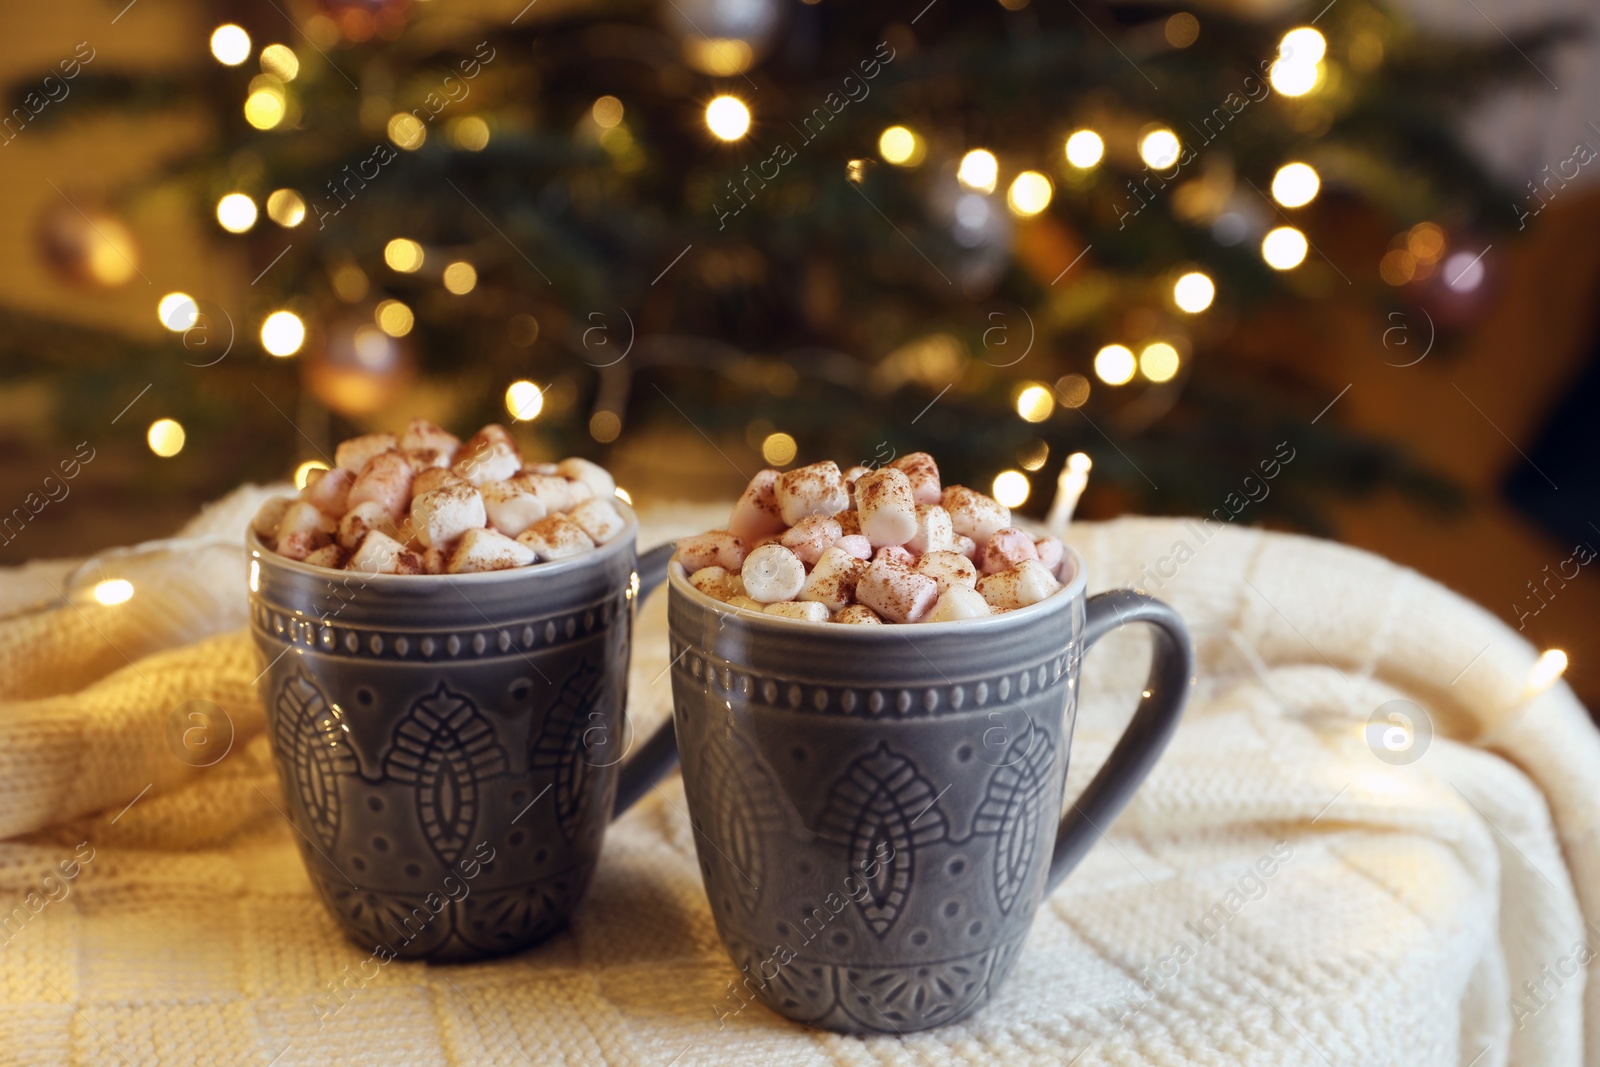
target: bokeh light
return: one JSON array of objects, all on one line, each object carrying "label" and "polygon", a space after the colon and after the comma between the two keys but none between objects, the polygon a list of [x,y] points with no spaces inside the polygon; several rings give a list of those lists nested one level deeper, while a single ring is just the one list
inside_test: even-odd
[{"label": "bokeh light", "polygon": [[1073,166],[1080,169],[1092,168],[1100,162],[1104,154],[1104,141],[1094,130],[1082,129],[1069,136],[1065,144],[1065,152],[1068,162]]},{"label": "bokeh light", "polygon": [[619,436],[622,424],[620,418],[615,412],[608,410],[600,410],[591,415],[589,422],[589,431],[592,438],[601,443],[609,443],[615,440]]},{"label": "bokeh light", "polygon": [[1215,295],[1215,285],[1211,278],[1203,272],[1194,271],[1183,274],[1174,284],[1173,295],[1175,304],[1184,312],[1195,314],[1206,310],[1213,302]]},{"label": "bokeh light", "polygon": [[135,591],[133,584],[126,579],[114,578],[100,581],[93,587],[91,595],[98,604],[112,606],[124,603],[131,599]]},{"label": "bokeh light", "polygon": [[275,43],[263,48],[260,55],[260,64],[263,71],[276,77],[285,83],[295,80],[299,71],[299,61],[295,52],[286,45]]},{"label": "bokeh light", "polygon": [[1062,406],[1071,409],[1081,408],[1088,400],[1091,390],[1090,382],[1083,374],[1070,373],[1058,379],[1056,383],[1056,394]]},{"label": "bokeh light", "polygon": [[793,462],[797,453],[797,443],[794,437],[787,433],[775,432],[767,436],[762,442],[761,449],[763,459],[771,465],[781,467]]},{"label": "bokeh light", "polygon": [[531,421],[540,414],[544,406],[543,391],[533,382],[526,380],[519,380],[508,386],[505,393],[505,404],[508,412],[516,421]]},{"label": "bokeh light", "polygon": [[303,321],[294,313],[286,310],[275,312],[268,316],[261,327],[260,336],[263,347],[271,355],[282,358],[290,356],[298,352],[304,343],[306,331]]},{"label": "bokeh light", "polygon": [[892,165],[906,167],[915,167],[922,162],[926,154],[926,146],[920,137],[908,127],[897,125],[886,128],[880,136],[878,144],[880,157]]},{"label": "bokeh light", "polygon": [[1055,409],[1055,399],[1050,390],[1042,384],[1032,383],[1027,385],[1018,393],[1015,404],[1016,411],[1021,418],[1030,423],[1038,423],[1047,420]]},{"label": "bokeh light", "polygon": [[594,122],[603,129],[610,129],[616,127],[622,120],[624,116],[624,106],[620,99],[612,95],[605,95],[598,98],[591,107],[591,114]]},{"label": "bokeh light", "polygon": [[1112,344],[1099,349],[1094,360],[1094,368],[1096,376],[1109,385],[1120,385],[1129,382],[1136,372],[1137,362],[1133,352],[1125,346],[1118,344]]},{"label": "bokeh light", "polygon": [[1181,142],[1174,132],[1164,127],[1159,127],[1149,131],[1142,136],[1138,144],[1138,148],[1141,159],[1150,167],[1157,170],[1166,170],[1176,165],[1181,155]]},{"label": "bokeh light", "polygon": [[386,299],[378,304],[374,311],[375,323],[390,337],[400,338],[410,333],[414,325],[414,315],[410,308],[400,300]]},{"label": "bokeh light", "polygon": [[742,138],[747,132],[751,123],[751,115],[749,109],[741,100],[731,95],[723,95],[715,98],[707,106],[705,113],[705,121],[712,134],[721,140],[729,142]]},{"label": "bokeh light", "polygon": [[960,162],[957,173],[958,181],[964,186],[972,191],[987,194],[994,191],[998,178],[998,162],[993,153],[985,149],[975,149],[966,153]]},{"label": "bokeh light", "polygon": [[251,41],[246,31],[238,25],[229,23],[216,27],[210,38],[210,51],[217,61],[228,66],[236,66],[243,63],[249,57],[251,50]]},{"label": "bokeh light", "polygon": [[399,112],[391,116],[387,123],[386,131],[389,138],[396,146],[404,150],[415,150],[421,147],[426,139],[426,128],[418,118],[408,112]]},{"label": "bokeh light", "polygon": [[1315,170],[1305,163],[1295,162],[1284,165],[1276,172],[1271,185],[1272,197],[1281,205],[1288,208],[1298,208],[1310,203],[1320,191],[1320,179]]},{"label": "bokeh light", "polygon": [[185,444],[186,434],[182,425],[172,418],[161,418],[152,423],[147,431],[147,445],[157,457],[169,458],[181,452]]},{"label": "bokeh light", "polygon": [[1023,217],[1036,215],[1045,210],[1053,197],[1053,188],[1049,179],[1043,174],[1036,171],[1023,171],[1013,181],[1008,192],[1008,205],[1013,214]]},{"label": "bokeh light", "polygon": [[1308,249],[1308,241],[1304,234],[1294,227],[1284,226],[1273,229],[1264,236],[1261,246],[1262,257],[1268,265],[1277,270],[1284,271],[1292,269],[1300,265],[1306,257]]},{"label": "bokeh light", "polygon": [[477,271],[468,261],[454,261],[445,268],[442,279],[445,288],[454,295],[462,295],[471,292],[477,283]]},{"label": "bokeh light", "polygon": [[486,148],[490,140],[490,129],[487,122],[479,116],[467,116],[453,121],[448,126],[449,138],[456,147],[469,151],[481,151]]},{"label": "bokeh light", "polygon": [[297,489],[304,489],[308,483],[310,475],[313,471],[329,469],[328,464],[319,459],[311,459],[298,464],[293,476],[293,481]]},{"label": "bokeh light", "polygon": [[158,303],[158,319],[165,328],[173,332],[181,333],[191,328],[198,319],[198,307],[193,297],[181,291],[174,291],[163,296]]},{"label": "bokeh light", "polygon": [[230,233],[242,233],[251,229],[258,218],[258,208],[254,201],[245,193],[235,192],[224,195],[218,202],[216,209],[216,216],[219,224]]},{"label": "bokeh light", "polygon": [[292,189],[284,188],[273,191],[267,198],[266,207],[268,217],[281,226],[291,228],[297,226],[304,220],[306,213],[306,203],[299,193]]},{"label": "bokeh light", "polygon": [[384,262],[393,270],[403,273],[412,273],[420,269],[424,264],[425,254],[423,247],[417,241],[407,238],[393,238],[384,246]]},{"label": "bokeh light", "polygon": [[1031,490],[1031,485],[1026,475],[1020,470],[1006,470],[996,476],[993,483],[992,494],[995,500],[1009,508],[1019,507],[1026,502]]},{"label": "bokeh light", "polygon": [[1146,346],[1141,352],[1139,358],[1139,368],[1144,377],[1153,382],[1167,382],[1177,375],[1180,364],[1180,357],[1176,348],[1167,342],[1155,342]]}]

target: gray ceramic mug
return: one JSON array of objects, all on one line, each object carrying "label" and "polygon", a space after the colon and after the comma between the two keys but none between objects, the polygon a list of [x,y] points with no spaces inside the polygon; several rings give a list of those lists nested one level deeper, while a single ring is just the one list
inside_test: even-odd
[{"label": "gray ceramic mug", "polygon": [[[1167,604],[1127,589],[1086,598],[1083,559],[1069,549],[1072,580],[1056,596],[1027,608],[977,620],[908,626],[826,625],[735,611],[693,589],[677,561],[670,567],[669,617],[676,727],[699,862],[717,927],[740,975],[712,1008],[723,1021],[757,999],[793,1021],[850,1033],[905,1033],[952,1022],[983,1006],[1013,966],[1042,898],[1076,865],[1150,771],[1179,721],[1192,680],[1193,652],[1184,623]],[[1154,624],[1153,662],[1139,708],[1112,754],[1063,819],[1059,820],[1082,654],[1106,633],[1130,621]]]},{"label": "gray ceramic mug", "polygon": [[290,820],[312,882],[342,929],[361,946],[391,957],[462,961],[517,951],[547,936],[565,922],[591,878],[607,822],[637,799],[676,762],[670,722],[624,762],[627,675],[635,604],[664,580],[670,545],[635,558],[636,518],[619,500],[627,531],[592,553],[536,567],[463,575],[372,575],[332,571],[285,559],[248,536],[251,629],[263,665],[258,684]]}]

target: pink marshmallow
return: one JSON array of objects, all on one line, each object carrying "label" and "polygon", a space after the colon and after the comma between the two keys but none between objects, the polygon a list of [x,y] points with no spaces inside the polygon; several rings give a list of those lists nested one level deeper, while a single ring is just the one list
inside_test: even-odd
[{"label": "pink marshmallow", "polygon": [[911,484],[915,502],[920,505],[939,504],[941,500],[941,486],[939,470],[933,457],[925,452],[914,452],[897,458],[892,465],[906,474]]},{"label": "pink marshmallow", "polygon": [[878,559],[869,564],[856,586],[856,599],[885,618],[895,622],[917,622],[932,609],[939,596],[937,586],[933,579],[917,573],[904,564],[887,559]]},{"label": "pink marshmallow", "polygon": [[728,531],[742,539],[750,541],[781,532],[785,527],[776,499],[775,487],[779,472],[765,468],[755,475],[735,505],[728,524]]},{"label": "pink marshmallow", "polygon": [[813,515],[802,519],[781,535],[780,543],[791,550],[809,567],[815,564],[827,548],[842,537],[842,530],[839,523],[829,516]]},{"label": "pink marshmallow", "polygon": [[678,540],[676,546],[676,554],[685,571],[691,574],[706,567],[717,566],[736,573],[742,566],[746,553],[743,540],[727,531],[711,531],[706,533],[685,537]]},{"label": "pink marshmallow", "polygon": [[335,466],[353,473],[361,471],[369,460],[380,453],[398,448],[399,441],[393,433],[374,433],[354,437],[342,442],[335,449]]},{"label": "pink marshmallow", "polygon": [[1038,552],[1032,537],[1024,531],[1010,526],[996,531],[988,540],[984,549],[981,566],[983,573],[992,574],[1007,570],[1027,560],[1038,560]]},{"label": "pink marshmallow", "polygon": [[885,560],[909,567],[913,566],[915,558],[911,552],[899,545],[887,545],[877,549],[873,556],[874,561]]},{"label": "pink marshmallow", "polygon": [[859,534],[847,534],[837,539],[834,543],[834,547],[838,547],[861,560],[870,560],[873,554],[873,550],[870,542],[866,537]]},{"label": "pink marshmallow", "polygon": [[398,523],[406,514],[410,503],[414,476],[414,470],[401,452],[391,450],[374,455],[362,468],[350,488],[347,499],[349,508],[366,501],[375,501],[383,505],[388,514]]},{"label": "pink marshmallow", "polygon": [[309,473],[305,487],[302,491],[301,498],[311,503],[325,514],[337,518],[348,509],[348,494],[355,477],[351,472],[340,468],[330,470],[314,469]]},{"label": "pink marshmallow", "polygon": [[1035,546],[1037,557],[1044,565],[1059,577],[1060,566],[1065,556],[1064,547],[1061,541],[1054,537],[1046,537],[1036,541]]}]

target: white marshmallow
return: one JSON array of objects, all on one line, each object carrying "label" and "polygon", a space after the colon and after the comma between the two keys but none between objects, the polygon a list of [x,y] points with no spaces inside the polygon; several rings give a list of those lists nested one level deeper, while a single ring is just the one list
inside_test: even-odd
[{"label": "white marshmallow", "polygon": [[339,468],[330,470],[314,469],[309,472],[306,484],[301,493],[301,498],[310,502],[326,514],[336,518],[348,509],[348,495],[355,476],[349,471]]},{"label": "white marshmallow", "polygon": [[951,516],[954,530],[957,534],[972,537],[977,544],[984,544],[998,530],[1011,525],[1011,516],[1008,508],[988,496],[963,486],[951,486],[943,491],[941,502]]},{"label": "white marshmallow", "polygon": [[690,584],[699,591],[718,600],[727,601],[733,597],[741,595],[741,588],[736,575],[729,573],[725,568],[718,566],[707,566],[694,571],[688,578]]},{"label": "white marshmallow", "polygon": [[346,569],[371,575],[400,573],[401,555],[406,554],[403,544],[379,530],[372,530],[365,535],[347,561]]},{"label": "white marshmallow", "polygon": [[809,567],[815,564],[826,549],[843,535],[838,522],[828,516],[813,515],[802,519],[781,535],[780,543],[789,548]]},{"label": "white marshmallow", "polygon": [[283,496],[274,496],[265,501],[252,520],[251,529],[263,543],[270,546],[275,542],[276,535],[284,515],[292,504],[296,502],[294,498]]},{"label": "white marshmallow", "polygon": [[938,597],[938,589],[933,579],[912,570],[904,564],[888,559],[882,559],[871,562],[857,583],[856,599],[890,621],[899,622],[917,622],[932,608]]},{"label": "white marshmallow", "polygon": [[382,530],[392,534],[395,526],[384,505],[375,501],[365,501],[348,510],[338,522],[338,543],[347,550],[354,551],[371,531]]},{"label": "white marshmallow", "polygon": [[706,533],[681,538],[676,543],[676,555],[685,570],[692,573],[705,567],[716,565],[730,571],[738,571],[742,566],[745,556],[745,546],[742,539],[727,531],[711,531]]},{"label": "white marshmallow", "polygon": [[992,613],[990,605],[976,589],[962,586],[952,586],[942,593],[933,608],[922,621],[932,623],[954,621],[986,616]]},{"label": "white marshmallow", "polygon": [[333,569],[338,569],[342,566],[347,555],[346,551],[335,542],[309,552],[303,561],[308,564]]},{"label": "white marshmallow", "polygon": [[481,496],[488,525],[499,532],[514,538],[548,513],[546,507],[536,496],[510,481],[491,481],[483,484],[478,490]]},{"label": "white marshmallow", "polygon": [[594,498],[605,501],[611,500],[615,495],[615,482],[611,474],[602,467],[586,459],[579,457],[570,457],[557,464],[556,472],[572,480],[583,483],[589,487]]},{"label": "white marshmallow", "polygon": [[864,536],[858,533],[843,535],[834,542],[834,547],[840,548],[859,559],[868,560],[872,558],[873,550],[870,541]]},{"label": "white marshmallow", "polygon": [[304,500],[292,502],[285,510],[278,524],[276,535],[279,540],[291,534],[317,533],[332,534],[336,528],[333,520],[314,505]]},{"label": "white marshmallow", "polygon": [[465,531],[450,554],[446,571],[453,574],[500,570],[529,565],[535,561],[536,555],[532,549],[496,531],[484,528],[475,528]]},{"label": "white marshmallow", "polygon": [[775,494],[775,487],[779,472],[764,468],[754,476],[735,505],[729,520],[728,531],[748,542],[766,536],[779,533],[787,526],[781,517]]},{"label": "white marshmallow", "polygon": [[1036,559],[1025,561],[1010,569],[982,576],[978,581],[977,590],[993,608],[1007,610],[1028,606],[1045,599],[1059,590],[1060,584],[1047,568]]},{"label": "white marshmallow", "polygon": [[873,555],[873,560],[886,560],[909,568],[914,567],[916,557],[904,547],[899,545],[886,545],[877,549]]},{"label": "white marshmallow", "polygon": [[481,433],[460,449],[450,470],[475,485],[481,485],[487,482],[509,480],[521,470],[521,459],[514,446],[498,439],[481,438]]},{"label": "white marshmallow", "polygon": [[916,508],[909,480],[904,473],[889,466],[863,476],[857,483],[856,499],[861,531],[875,547],[904,544],[917,534]]},{"label": "white marshmallow", "polygon": [[915,554],[946,551],[953,548],[955,536],[950,516],[943,507],[936,504],[918,504],[915,509],[916,523],[916,532],[905,544],[905,548]]},{"label": "white marshmallow", "polygon": [[827,607],[819,603],[809,602],[780,602],[767,605],[764,614],[813,622],[826,622],[830,620],[830,613]]},{"label": "white marshmallow", "polygon": [[853,604],[847,606],[833,616],[832,621],[836,623],[851,624],[883,625],[883,619],[870,608],[861,604]]},{"label": "white marshmallow", "polygon": [[741,574],[747,595],[764,603],[792,600],[800,593],[806,578],[805,566],[792,551],[780,545],[765,545],[750,552],[743,563]]},{"label": "white marshmallow", "polygon": [[925,452],[913,452],[893,460],[892,466],[906,474],[911,485],[915,502],[920,505],[938,504],[941,500],[941,487],[939,470],[933,457]]},{"label": "white marshmallow", "polygon": [[955,539],[954,550],[969,560],[975,562],[978,554],[978,544],[973,538],[958,533]]},{"label": "white marshmallow", "polygon": [[413,497],[453,484],[460,485],[472,485],[448,468],[430,468],[417,472],[413,480],[412,487]]},{"label": "white marshmallow", "polygon": [[403,450],[427,450],[438,454],[442,461],[435,465],[449,467],[461,445],[459,438],[425,419],[413,418],[399,440],[398,446]]},{"label": "white marshmallow", "polygon": [[349,508],[366,501],[376,501],[382,504],[392,519],[398,522],[406,515],[412,494],[412,485],[415,472],[401,452],[391,450],[372,456],[356,476],[348,492],[347,502]]},{"label": "white marshmallow", "polygon": [[978,577],[976,567],[964,556],[954,551],[936,551],[923,554],[917,561],[914,569],[934,580],[941,596],[952,587],[975,589]]},{"label": "white marshmallow", "polygon": [[831,516],[848,508],[850,498],[839,468],[831,461],[824,461],[785,472],[777,477],[774,487],[774,494],[783,523],[792,527],[805,517],[813,515]]},{"label": "white marshmallow", "polygon": [[849,604],[854,597],[858,581],[868,566],[867,562],[836,546],[831,546],[824,551],[813,567],[798,595],[800,600],[822,604],[830,611],[839,611]]},{"label": "white marshmallow", "polygon": [[1060,565],[1065,556],[1064,546],[1060,540],[1054,537],[1047,537],[1034,542],[1038,560],[1059,577]]},{"label": "white marshmallow", "polygon": [[515,475],[510,481],[537,497],[545,505],[548,514],[568,511],[584,501],[593,498],[593,491],[588,484],[570,479],[564,476],[523,472]]},{"label": "white marshmallow", "polygon": [[611,497],[597,497],[580,503],[570,511],[570,517],[586,532],[596,546],[606,544],[626,529],[626,523],[613,504]]},{"label": "white marshmallow", "polygon": [[487,522],[484,498],[478,489],[466,484],[452,484],[417,497],[411,504],[411,519],[417,539],[425,546],[444,548],[471,529],[484,527]]},{"label": "white marshmallow", "polygon": [[393,433],[373,433],[355,437],[342,442],[335,449],[335,464],[338,468],[354,473],[361,471],[372,457],[398,447],[398,440]]},{"label": "white marshmallow", "polygon": [[583,554],[593,549],[595,545],[583,528],[565,514],[550,514],[535,523],[518,536],[517,540],[534,551],[541,561],[552,561]]},{"label": "white marshmallow", "polygon": [[426,471],[438,469],[447,470],[451,467],[453,453],[427,448],[402,448],[400,450],[416,473],[420,474]]},{"label": "white marshmallow", "polygon": [[729,598],[726,602],[729,606],[743,610],[761,613],[765,611],[766,605],[741,593]]}]

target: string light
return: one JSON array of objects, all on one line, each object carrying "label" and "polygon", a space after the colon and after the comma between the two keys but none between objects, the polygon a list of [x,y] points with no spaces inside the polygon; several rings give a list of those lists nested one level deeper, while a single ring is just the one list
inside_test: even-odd
[{"label": "string light", "polygon": [[161,418],[152,423],[147,431],[147,445],[157,457],[169,458],[178,454],[184,448],[186,433],[181,424],[170,418]]},{"label": "string light", "polygon": [[1300,27],[1288,32],[1280,42],[1280,59],[1287,62],[1313,64],[1322,61],[1326,53],[1326,40],[1320,32],[1310,27]]},{"label": "string light", "polygon": [[1055,405],[1054,397],[1050,390],[1041,384],[1034,383],[1028,385],[1019,392],[1015,405],[1018,415],[1027,422],[1038,423],[1047,420],[1053,412]]},{"label": "string light", "polygon": [[218,202],[215,214],[219,223],[226,231],[236,234],[246,232],[254,226],[258,216],[257,204],[247,195],[239,192],[225,194]]},{"label": "string light", "polygon": [[1273,229],[1264,236],[1261,246],[1262,256],[1266,263],[1276,270],[1287,271],[1300,265],[1306,257],[1308,249],[1308,241],[1304,234],[1294,227],[1284,226]]},{"label": "string light", "polygon": [[425,257],[424,248],[417,242],[407,238],[393,238],[384,247],[384,262],[393,270],[403,273],[413,273],[422,267]]},{"label": "string light", "polygon": [[405,112],[398,112],[391,116],[386,125],[387,136],[395,145],[403,150],[413,151],[421,147],[426,139],[426,127],[412,114]]},{"label": "string light", "polygon": [[271,355],[282,358],[291,356],[300,350],[305,340],[305,327],[303,321],[294,313],[287,310],[275,312],[268,316],[261,327],[260,337],[263,348]]},{"label": "string light", "polygon": [[193,297],[180,291],[176,291],[163,296],[158,303],[158,319],[164,327],[173,332],[182,333],[191,328],[198,319],[198,307]]},{"label": "string light", "polygon": [[1144,134],[1139,141],[1138,148],[1140,156],[1147,165],[1156,170],[1166,170],[1177,164],[1181,153],[1181,142],[1173,131],[1164,127],[1157,127]]},{"label": "string light", "polygon": [[1279,57],[1270,68],[1269,79],[1274,89],[1288,97],[1298,97],[1307,94],[1316,86],[1321,74],[1320,63],[1326,51],[1326,41],[1318,31],[1309,27],[1301,27],[1287,33],[1279,44]]},{"label": "string light", "polygon": [[1043,174],[1036,171],[1023,171],[1013,181],[1008,192],[1008,205],[1013,214],[1023,217],[1036,215],[1045,210],[1053,197],[1053,188],[1048,178]]},{"label": "string light", "polygon": [[467,116],[451,122],[448,127],[449,136],[453,144],[462,149],[475,152],[480,151],[487,147],[490,139],[490,128],[485,120],[477,116]]},{"label": "string light", "polygon": [[1158,383],[1169,381],[1177,374],[1180,364],[1180,356],[1175,347],[1165,342],[1155,342],[1146,346],[1140,353],[1139,362],[1139,370],[1148,380]]},{"label": "string light", "polygon": [[217,61],[228,66],[236,66],[243,63],[249,57],[251,50],[251,41],[245,30],[238,25],[229,23],[216,28],[210,38],[210,51]]},{"label": "string light", "polygon": [[94,600],[101,605],[112,606],[124,603],[131,599],[135,590],[131,582],[125,579],[116,578],[102,580],[93,587],[91,594]]},{"label": "string light", "polygon": [[992,488],[992,494],[994,499],[1008,508],[1020,507],[1027,500],[1031,490],[1031,482],[1021,470],[1007,470],[1000,473],[995,477]]},{"label": "string light", "polygon": [[1094,369],[1097,377],[1108,385],[1121,385],[1131,380],[1136,370],[1137,362],[1133,352],[1125,346],[1118,344],[1112,344],[1099,349],[1094,360]]},{"label": "string light", "polygon": [[1310,203],[1320,191],[1320,180],[1315,170],[1305,163],[1294,162],[1285,165],[1276,172],[1271,185],[1272,197],[1281,205],[1288,208],[1298,208]]},{"label": "string light", "polygon": [[[247,122],[253,127],[260,130],[268,130],[276,127],[282,122],[287,110],[286,98],[280,89],[275,91],[271,88],[257,88],[250,92],[245,102],[243,110]],[[261,77],[272,77],[267,74]]]},{"label": "string light", "polygon": [[1211,278],[1203,272],[1194,271],[1183,274],[1174,284],[1173,295],[1175,304],[1183,311],[1192,314],[1196,314],[1205,310],[1212,304],[1215,294],[1215,286]]},{"label": "string light", "polygon": [[399,300],[387,299],[378,304],[374,311],[375,322],[389,337],[400,338],[410,333],[414,325],[414,316],[410,308]]},{"label": "string light", "polygon": [[1098,164],[1104,155],[1104,142],[1098,134],[1087,128],[1075,132],[1066,140],[1065,153],[1069,163],[1079,169],[1089,169]]},{"label": "string light", "polygon": [[260,65],[264,72],[275,76],[286,83],[294,80],[299,71],[298,57],[290,47],[276,43],[263,48],[260,55]]},{"label": "string light", "polygon": [[266,208],[269,218],[281,226],[291,228],[297,226],[304,220],[306,213],[306,203],[299,193],[292,189],[284,188],[273,191],[266,200]]},{"label": "string light", "polygon": [[443,273],[443,283],[448,292],[457,295],[463,295],[470,292],[475,286],[477,282],[477,274],[474,267],[466,261],[455,261],[448,265]]},{"label": "string light", "polygon": [[925,159],[926,147],[922,140],[910,128],[900,125],[886,128],[880,136],[878,144],[880,156],[890,164],[909,168],[917,166]]},{"label": "string light", "polygon": [[791,434],[776,432],[767,436],[762,443],[761,450],[764,460],[774,466],[784,466],[792,462],[797,454],[797,442]]},{"label": "string light", "polygon": [[304,489],[308,484],[310,475],[313,471],[329,469],[328,464],[320,460],[313,459],[304,461],[297,466],[293,476],[293,482],[297,489]]},{"label": "string light", "polygon": [[731,95],[723,95],[715,98],[706,106],[705,121],[712,134],[721,140],[729,142],[743,138],[751,124],[751,112],[742,101]]},{"label": "string light", "polygon": [[541,413],[544,405],[543,391],[533,382],[526,380],[519,380],[508,386],[505,393],[505,403],[509,414],[517,421],[531,421]]},{"label": "string light", "polygon": [[998,162],[993,153],[985,149],[975,149],[966,153],[960,162],[957,173],[958,181],[969,190],[985,194],[992,193],[996,187],[998,175]]}]

